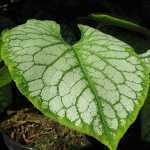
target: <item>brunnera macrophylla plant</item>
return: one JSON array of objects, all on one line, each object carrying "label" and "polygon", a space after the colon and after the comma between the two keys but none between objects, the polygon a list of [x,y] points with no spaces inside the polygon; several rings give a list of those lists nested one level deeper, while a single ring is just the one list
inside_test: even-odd
[{"label": "brunnera macrophylla plant", "polygon": [[147,96],[149,88],[149,71],[148,66],[144,65],[145,57],[143,54],[141,59],[134,51],[134,49],[127,44],[113,37],[88,26],[82,25],[78,25],[81,32],[81,39],[73,45],[70,45],[63,40],[60,33],[60,27],[55,21],[48,21],[30,20],[24,24],[2,33],[1,56],[2,59],[8,68],[12,79],[16,84],[21,93],[27,97],[33,104],[37,108],[45,115],[68,127],[91,136],[95,138],[107,146],[111,150],[116,150],[119,141],[132,123],[134,122]]}]

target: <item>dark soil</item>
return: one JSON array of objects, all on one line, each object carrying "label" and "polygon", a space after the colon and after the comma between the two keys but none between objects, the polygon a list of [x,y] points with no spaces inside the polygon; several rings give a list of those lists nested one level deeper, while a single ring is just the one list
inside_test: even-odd
[{"label": "dark soil", "polygon": [[34,148],[34,149],[43,150],[69,150],[78,149],[89,143],[84,135],[82,135],[63,126],[62,126],[55,122],[45,117],[34,109],[32,108],[25,108],[17,111],[11,110],[7,111],[8,113],[9,118],[1,122],[0,127],[1,130],[5,133],[13,140],[23,145],[27,145]]}]

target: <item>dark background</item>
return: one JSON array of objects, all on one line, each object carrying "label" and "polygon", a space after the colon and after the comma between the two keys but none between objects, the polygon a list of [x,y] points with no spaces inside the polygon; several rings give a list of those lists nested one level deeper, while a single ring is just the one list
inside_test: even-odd
[{"label": "dark background", "polygon": [[150,7],[150,1],[148,0],[128,0],[124,1],[118,0],[64,0],[11,0],[0,0],[0,26],[1,28],[9,26],[13,26],[17,24],[20,24],[24,22],[28,19],[30,18],[45,19],[53,19],[60,22],[68,21],[73,20],[78,17],[85,16],[86,16],[91,13],[96,12],[100,12],[110,14],[114,13],[113,14],[117,16],[121,16],[125,18],[128,18],[132,20],[137,20],[142,24],[146,26],[150,26],[149,24],[150,22],[150,15],[149,11]]}]

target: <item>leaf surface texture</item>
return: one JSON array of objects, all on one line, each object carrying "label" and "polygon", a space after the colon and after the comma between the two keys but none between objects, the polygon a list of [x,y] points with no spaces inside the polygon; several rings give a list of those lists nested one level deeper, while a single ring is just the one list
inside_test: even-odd
[{"label": "leaf surface texture", "polygon": [[128,128],[134,121],[140,109],[143,105],[148,89],[148,74],[141,60],[136,55],[131,47],[125,43],[113,37],[87,26],[79,25],[81,33],[81,40],[72,46],[64,42],[60,34],[60,26],[52,21],[29,20],[26,24],[17,27],[3,34],[2,38],[3,42],[2,51],[2,57],[8,67],[13,79],[22,93],[42,112],[46,115],[69,127],[92,136],[108,146],[111,150],[115,150],[120,139]]}]

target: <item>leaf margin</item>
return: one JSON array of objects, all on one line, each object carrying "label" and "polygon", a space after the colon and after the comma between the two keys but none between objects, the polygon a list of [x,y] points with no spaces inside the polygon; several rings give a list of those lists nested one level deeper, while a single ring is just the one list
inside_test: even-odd
[{"label": "leaf margin", "polygon": [[[92,136],[102,143],[106,145],[111,149],[109,150],[115,150],[120,140],[123,136],[124,134],[133,122],[135,121],[140,110],[144,104],[144,98],[145,100],[148,92],[149,86],[150,85],[146,83],[149,81],[149,75],[145,68],[145,73],[147,77],[144,81],[144,86],[146,90],[146,91],[137,101],[141,102],[140,103],[139,105],[136,105],[136,107],[128,119],[125,126],[126,126],[126,128],[122,128],[118,130],[117,129],[116,140],[113,142],[116,144],[112,144],[112,141],[108,141],[108,140],[101,136],[101,137],[89,134],[89,129],[86,127],[83,128],[85,129],[84,131],[75,126],[75,125],[68,120],[62,118],[58,118],[55,114],[51,112],[47,112],[47,111],[40,108],[40,102],[41,100],[37,97],[33,97],[29,96],[29,92],[27,86],[25,86],[26,81],[24,79],[22,75],[22,78],[18,71],[9,58],[8,54],[5,53],[5,48],[7,51],[7,48],[4,42],[2,42],[2,50],[1,55],[2,53],[2,58],[7,66],[12,77],[21,93],[38,109],[45,115],[53,120],[58,122],[63,125],[67,125],[68,127],[78,131],[81,133],[86,134]],[[5,41],[5,36],[9,36],[9,31],[7,31],[2,33],[3,41]],[[133,51],[131,49],[130,52],[131,53],[139,59],[138,55]],[[145,64],[140,60],[139,60],[144,67],[145,67]],[[83,25],[79,25],[80,28]],[[29,20],[32,21],[33,19]]]}]

